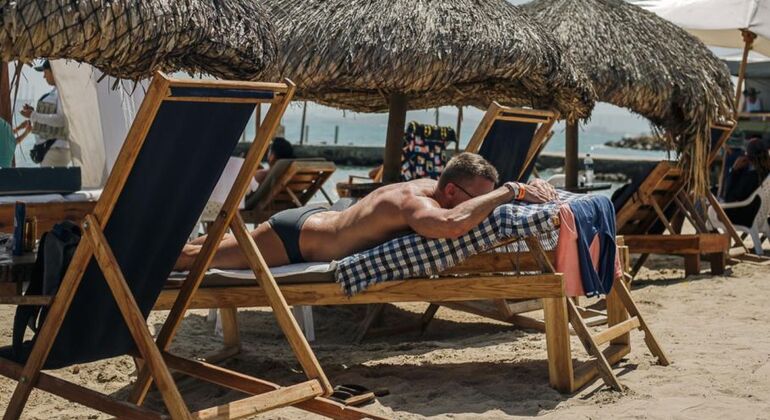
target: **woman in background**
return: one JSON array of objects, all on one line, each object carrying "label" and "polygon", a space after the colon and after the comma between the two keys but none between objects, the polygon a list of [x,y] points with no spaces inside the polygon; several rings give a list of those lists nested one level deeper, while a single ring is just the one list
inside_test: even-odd
[{"label": "woman in background", "polygon": [[[268,164],[271,169],[277,161],[281,159],[294,159],[293,147],[289,141],[282,137],[275,137],[272,142],[268,154]],[[255,175],[255,180],[259,183],[263,182],[270,170],[268,167],[268,169],[260,168]]]},{"label": "woman in background", "polygon": [[[747,143],[745,155],[738,158],[726,176],[724,188],[724,202],[738,202],[746,199],[758,189],[770,172],[770,155],[763,141],[759,139],[753,139]],[[725,213],[734,224],[745,226],[751,226],[758,210],[760,205],[759,196],[747,206],[731,209],[725,209]]]}]

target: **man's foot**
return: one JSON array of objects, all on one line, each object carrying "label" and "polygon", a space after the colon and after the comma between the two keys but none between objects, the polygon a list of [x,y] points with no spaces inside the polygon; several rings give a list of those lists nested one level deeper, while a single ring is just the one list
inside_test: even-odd
[{"label": "man's foot", "polygon": [[191,244],[187,243],[184,247],[174,267],[174,271],[186,271],[190,270],[195,259],[198,255],[202,247],[201,245]]}]

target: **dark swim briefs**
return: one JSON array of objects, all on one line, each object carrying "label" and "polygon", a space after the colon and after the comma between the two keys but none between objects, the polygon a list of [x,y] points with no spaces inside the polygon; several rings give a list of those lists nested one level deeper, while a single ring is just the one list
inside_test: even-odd
[{"label": "dark swim briefs", "polygon": [[307,219],[314,214],[327,211],[329,210],[323,206],[307,206],[299,208],[290,209],[279,212],[273,215],[267,222],[282,242],[290,263],[301,263],[305,261],[301,253],[299,242],[301,229]]}]

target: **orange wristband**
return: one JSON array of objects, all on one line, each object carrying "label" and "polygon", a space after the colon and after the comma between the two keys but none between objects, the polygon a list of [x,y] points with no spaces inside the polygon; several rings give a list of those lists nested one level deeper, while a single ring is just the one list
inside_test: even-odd
[{"label": "orange wristband", "polygon": [[526,193],[525,184],[523,184],[519,183],[518,185],[519,189],[517,194],[516,199],[520,201],[524,199]]}]

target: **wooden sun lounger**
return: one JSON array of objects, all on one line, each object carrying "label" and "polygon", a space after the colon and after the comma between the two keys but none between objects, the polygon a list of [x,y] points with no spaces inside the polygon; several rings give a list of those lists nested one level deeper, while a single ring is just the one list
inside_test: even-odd
[{"label": "wooden sun lounger", "polygon": [[[334,418],[379,418],[361,410],[345,407],[323,397],[333,392],[329,382],[301,332],[271,274],[265,270],[264,263],[237,209],[296,87],[290,82],[280,83],[174,80],[156,73],[94,212],[85,217],[83,236],[55,296],[25,296],[16,300],[16,304],[46,304],[48,315],[20,364],[11,360],[21,356],[3,349],[10,359],[0,358],[0,373],[19,382],[5,411],[4,419],[18,419],[34,387],[120,418],[159,419],[168,417],[141,406],[154,380],[171,419],[228,419],[249,416],[289,405]],[[173,355],[168,349],[224,233],[230,227],[257,274],[257,281],[308,380],[291,386],[281,386],[223,368]],[[220,213],[210,229],[208,238],[184,283],[156,340],[151,336],[145,320],[185,242],[257,104],[269,103],[270,107]],[[128,401],[122,401],[42,372],[50,363],[68,366],[76,356],[78,364],[102,359],[105,351],[112,357],[126,352],[143,360],[137,381]],[[191,413],[179,392],[170,369],[249,395],[241,400]],[[56,338],[66,331],[97,345],[79,345],[75,356]],[[190,136],[196,136],[195,147],[172,163],[174,171],[158,163],[178,156],[179,146],[189,145]],[[89,327],[73,324],[71,315],[80,313],[78,320],[93,324]],[[160,224],[157,232],[146,228]],[[195,125],[183,119],[197,118]],[[195,188],[172,188],[192,184]],[[142,234],[145,240],[135,240]]]},{"label": "wooden sun lounger", "polygon": [[[299,282],[295,279],[288,283],[278,285],[288,305],[337,305],[437,301],[448,304],[481,300],[541,300],[543,307],[548,360],[549,384],[560,392],[571,393],[600,376],[608,386],[618,390],[623,388],[610,367],[631,351],[629,330],[636,329],[644,330],[646,343],[661,365],[668,365],[668,359],[642,317],[623,282],[618,282],[607,299],[609,327],[598,333],[592,333],[584,321],[579,308],[565,295],[562,275],[554,273],[547,254],[535,239],[529,238],[527,242],[532,252],[509,254],[504,253],[482,254],[470,258],[460,265],[448,270],[438,278],[408,279],[379,283],[352,297],[346,296],[332,278],[327,281]],[[268,294],[255,284],[245,281],[243,285],[218,286],[214,283],[198,289],[188,308],[237,307],[259,307],[268,305]],[[570,339],[570,325],[581,341],[592,360],[578,369],[574,367]],[[161,310],[170,308],[180,292],[174,288],[167,288],[161,294],[154,309]],[[513,274],[519,270],[533,270],[537,273]],[[265,273],[267,269],[263,262],[258,261]],[[610,345],[601,351],[604,344]]]},{"label": "wooden sun lounger", "polygon": [[[658,163],[639,185],[633,195],[616,211],[617,229],[619,235],[623,235],[625,243],[633,254],[641,254],[631,272],[633,277],[644,264],[650,254],[681,255],[685,261],[685,275],[700,274],[701,257],[704,256],[710,261],[712,274],[720,274],[724,272],[727,257],[729,253],[731,237],[745,248],[737,233],[727,217],[722,213],[719,220],[726,220],[727,234],[721,234],[710,228],[703,212],[698,210],[691,193],[687,188],[684,172],[675,163],[664,161]],[[708,163],[712,164],[722,146],[728,139],[735,125],[730,123],[713,125],[712,130],[712,148]],[[696,234],[682,234],[681,229],[681,221],[686,218],[695,228]],[[706,198],[713,205],[717,199],[709,193]],[[652,232],[656,228],[663,231]]]},{"label": "wooden sun lounger", "polygon": [[245,202],[245,208],[240,211],[243,218],[246,223],[258,224],[265,221],[274,214],[280,211],[293,208],[301,207],[307,204],[317,192],[321,192],[329,203],[332,204],[332,200],[322,188],[324,184],[336,169],[335,164],[324,159],[285,159],[277,161],[255,192],[247,196]]}]

